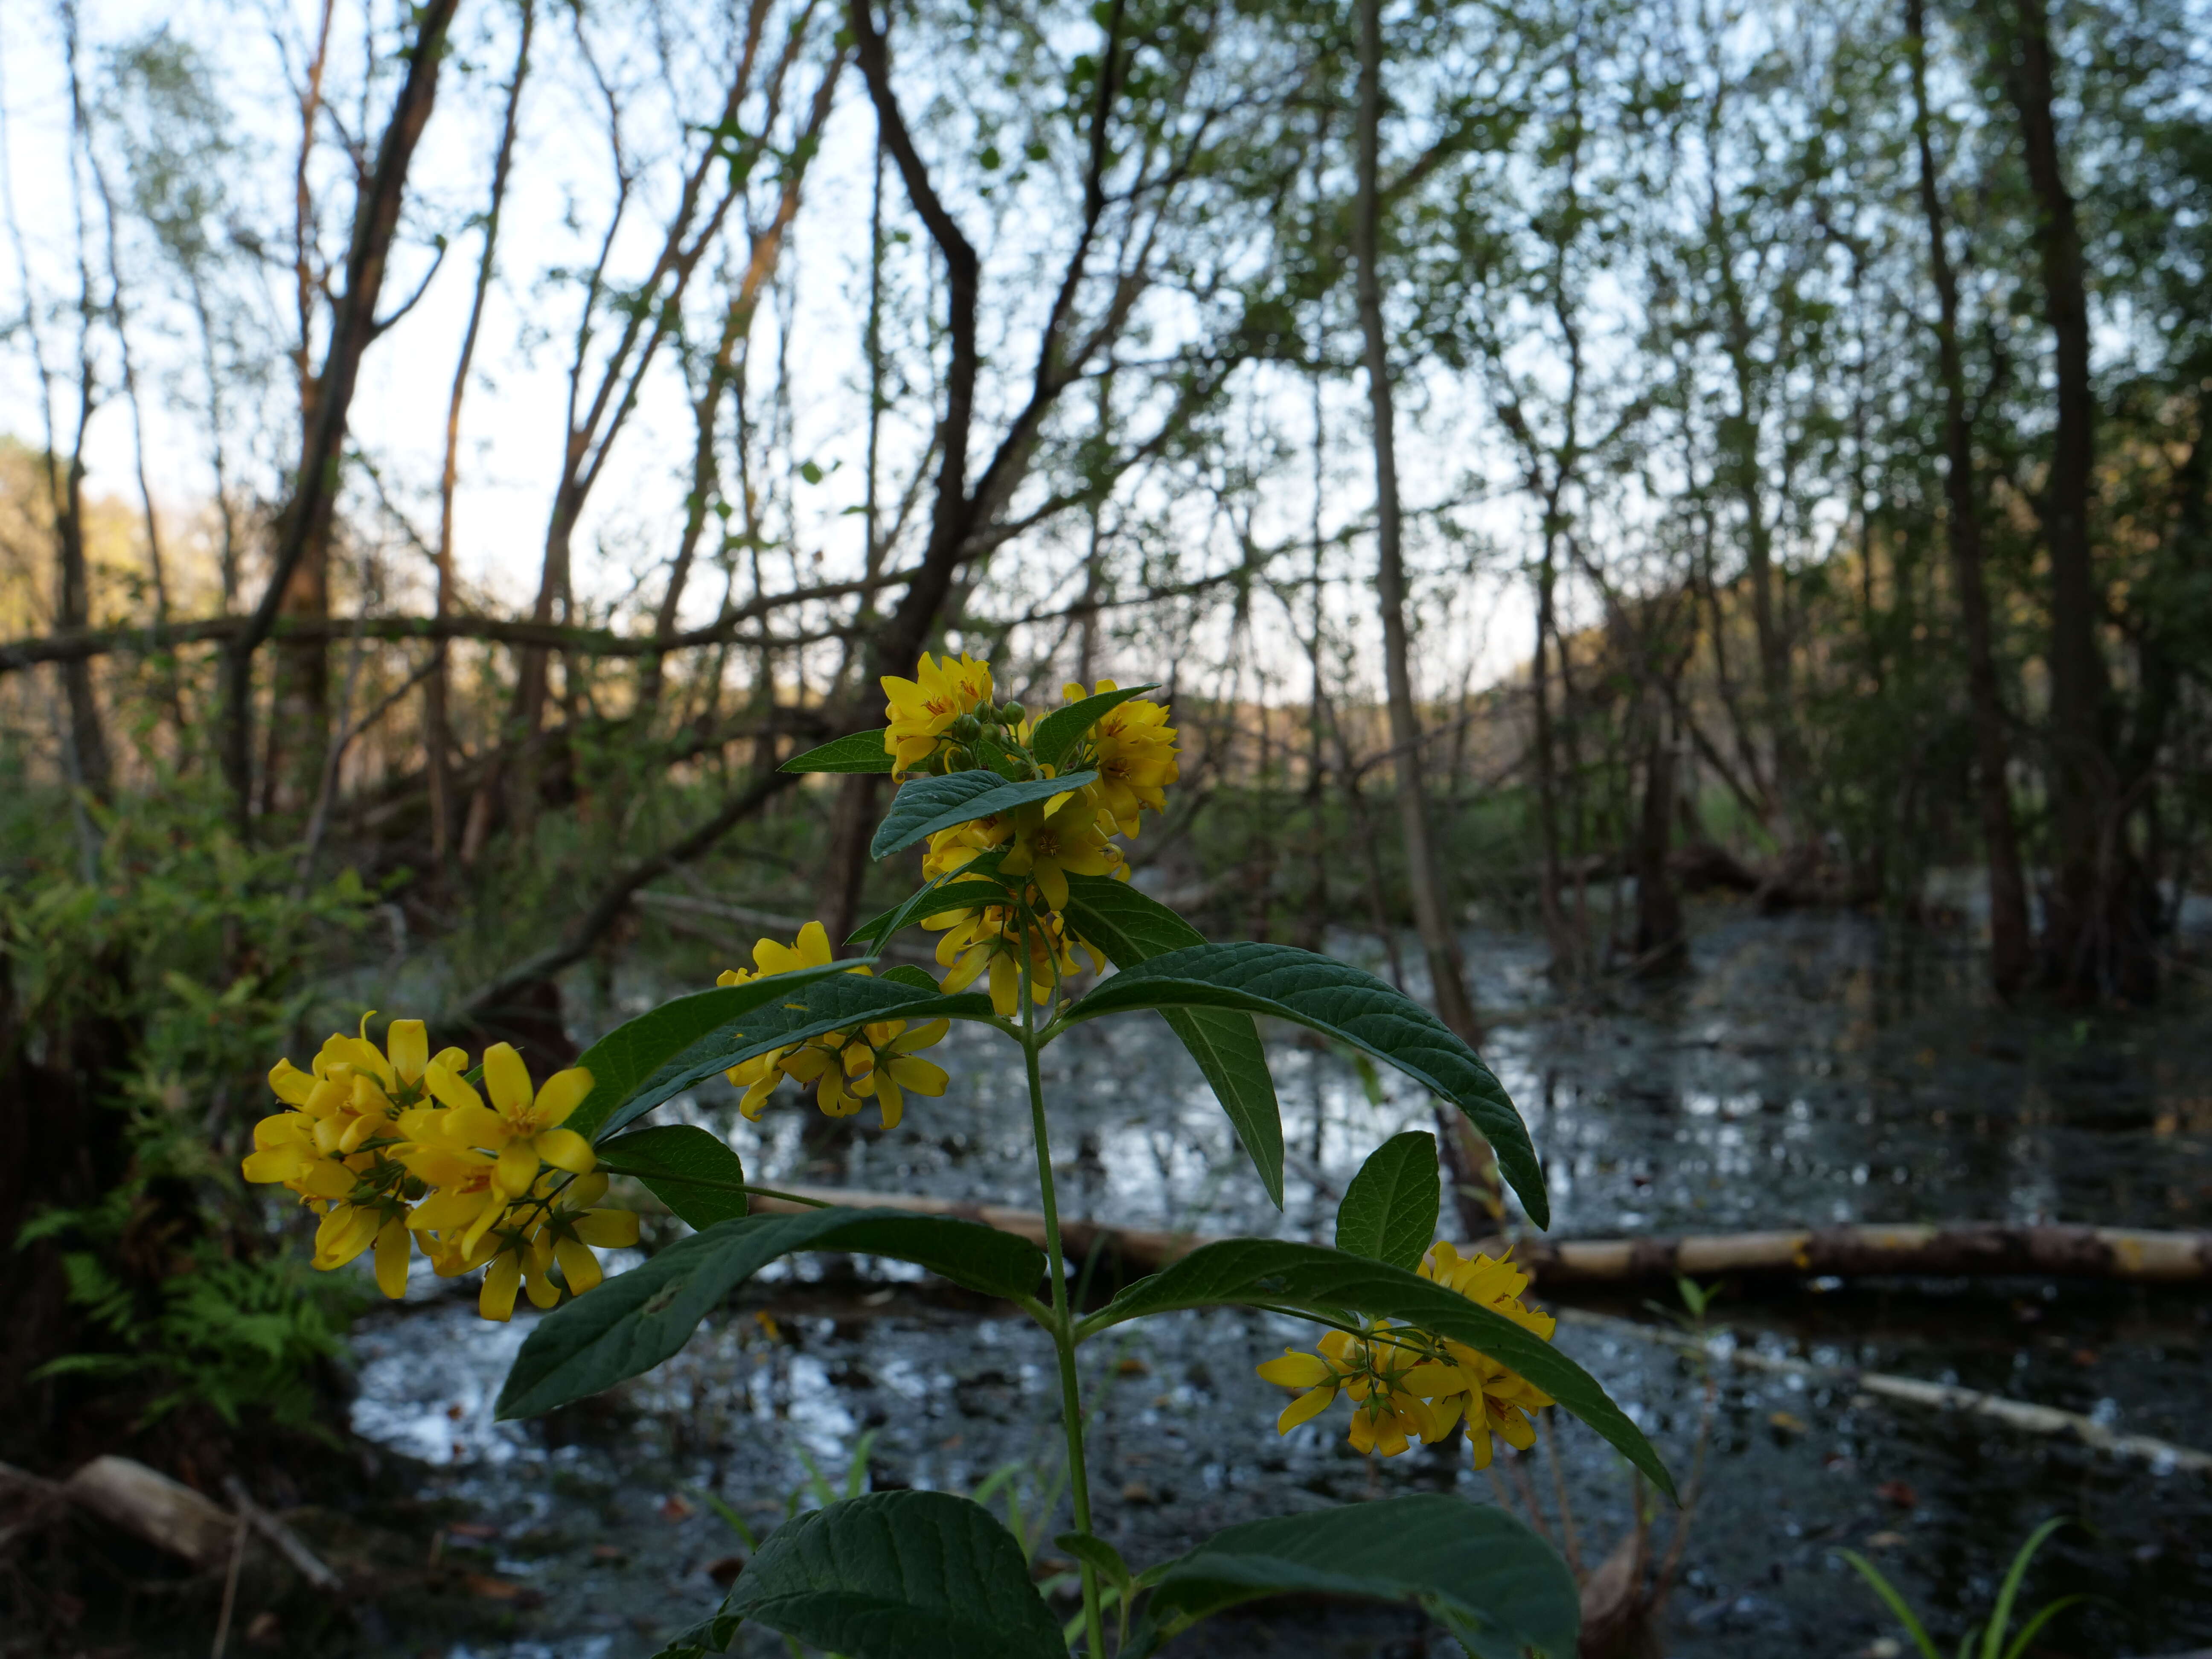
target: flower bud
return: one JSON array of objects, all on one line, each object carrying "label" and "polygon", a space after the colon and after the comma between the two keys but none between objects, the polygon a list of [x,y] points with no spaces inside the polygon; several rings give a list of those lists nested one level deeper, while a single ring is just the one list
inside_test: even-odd
[{"label": "flower bud", "polygon": [[973,714],[962,714],[951,724],[948,732],[955,741],[963,744],[972,744],[981,733],[981,725]]},{"label": "flower bud", "polygon": [[1009,700],[998,710],[1000,718],[1004,724],[1009,726],[1018,726],[1025,717],[1025,712],[1020,702]]}]

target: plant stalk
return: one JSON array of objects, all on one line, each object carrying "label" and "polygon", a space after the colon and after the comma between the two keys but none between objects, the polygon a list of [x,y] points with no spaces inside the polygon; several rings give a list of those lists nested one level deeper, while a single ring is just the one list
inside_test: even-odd
[{"label": "plant stalk", "polygon": [[[1061,1243],[1041,1077],[1030,970],[1025,961],[1019,984],[1023,1018],[1021,1032],[1031,1113],[1052,1301],[1051,1332],[1057,1355],[1062,1396],[1063,1429],[1068,1451],[1071,1496],[1076,1529],[1090,1534],[1092,1524],[1083,1442],[1083,1419],[1064,1256]],[[1093,1659],[1107,1659],[1097,1571],[1086,1560],[1079,1564],[1088,1650]]]}]

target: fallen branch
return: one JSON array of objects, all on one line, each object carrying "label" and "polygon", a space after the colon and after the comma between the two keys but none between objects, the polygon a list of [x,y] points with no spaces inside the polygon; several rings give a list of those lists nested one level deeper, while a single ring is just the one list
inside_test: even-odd
[{"label": "fallen branch", "polygon": [[[1741,1274],[1779,1274],[1791,1277],[1988,1276],[2076,1277],[2150,1283],[2190,1283],[2212,1279],[2212,1234],[2054,1225],[2018,1227],[1970,1221],[1945,1226],[1870,1225],[1670,1238],[1556,1241],[1528,1236],[1478,1241],[1475,1248],[1495,1253],[1510,1246],[1517,1263],[1547,1287]],[[1097,1247],[1129,1268],[1152,1272],[1214,1239],[1201,1234],[1141,1230],[1062,1218],[1067,1254],[1079,1260]],[[881,1206],[975,1219],[1042,1243],[1043,1219],[1037,1212],[912,1194],[878,1194],[842,1188],[793,1186],[788,1191],[820,1202],[857,1206]]]},{"label": "fallen branch", "polygon": [[1698,1353],[1748,1370],[1850,1385],[1865,1395],[1915,1406],[1970,1413],[2026,1432],[2073,1436],[2094,1449],[2149,1462],[2160,1468],[2212,1474],[2212,1454],[2146,1436],[2122,1433],[2081,1414],[1960,1387],[1855,1368],[1827,1366],[1764,1353],[1725,1331],[1698,1335],[1581,1310],[1564,1309],[1558,1316],[1566,1323]]},{"label": "fallen branch", "polygon": [[134,1460],[110,1455],[95,1458],[81,1468],[63,1485],[68,1497],[82,1508],[203,1570],[213,1570],[227,1562],[240,1522],[205,1496]]},{"label": "fallen branch", "polygon": [[2165,1232],[2075,1225],[1964,1222],[1942,1224],[1857,1224],[1814,1230],[1759,1231],[1715,1236],[1557,1242],[1528,1236],[1512,1240],[1519,1263],[1547,1285],[1741,1274],[1846,1278],[1895,1275],[1939,1277],[2009,1275],[2086,1278],[2147,1283],[2202,1282],[2212,1277],[2212,1233]]},{"label": "fallen branch", "polygon": [[226,1477],[224,1487],[242,1522],[269,1540],[314,1588],[328,1592],[343,1588],[340,1577],[319,1559],[305,1542],[283,1522],[255,1503],[235,1475]]}]

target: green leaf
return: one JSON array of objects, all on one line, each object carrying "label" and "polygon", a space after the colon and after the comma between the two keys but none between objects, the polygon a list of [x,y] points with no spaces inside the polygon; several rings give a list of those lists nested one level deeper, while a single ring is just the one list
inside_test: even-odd
[{"label": "green leaf", "polygon": [[1145,684],[1085,697],[1043,716],[1032,732],[1029,748],[1041,763],[1058,768],[1096,722],[1122,703],[1157,689],[1157,684]]},{"label": "green leaf", "polygon": [[1035,1588],[1021,1547],[1007,1529],[978,1504],[943,1492],[909,1491],[870,1494],[798,1516],[776,1529],[752,1558],[724,1604],[725,1614],[758,1622],[807,1644],[859,1659],[1068,1659],[1057,1621]]},{"label": "green leaf", "polygon": [[1409,1270],[1415,1269],[1434,1237],[1441,1205],[1436,1139],[1430,1133],[1416,1131],[1395,1135],[1370,1154],[1348,1187],[1338,1211],[1335,1235],[1336,1248]]},{"label": "green leaf", "polygon": [[660,1125],[616,1137],[596,1148],[600,1168],[637,1178],[689,1226],[702,1231],[718,1223],[748,1214],[744,1169],[737,1153],[709,1132],[695,1125]]},{"label": "green leaf", "polygon": [[884,746],[884,729],[846,735],[785,761],[779,770],[793,773],[872,774],[892,772],[893,757]]},{"label": "green leaf", "polygon": [[911,987],[916,989],[934,994],[939,988],[937,981],[926,969],[914,964],[899,964],[887,969],[879,977],[885,981]]},{"label": "green leaf", "polygon": [[[1199,1065],[1278,1209],[1282,1207],[1284,1148],[1279,1104],[1262,1044],[1251,1015],[1227,1008],[1164,1007],[1158,1011]],[[1072,930],[1102,950],[1118,969],[1126,969],[1160,954],[1206,943],[1202,935],[1179,915],[1122,882],[1104,877],[1072,875],[1065,919]]]},{"label": "green leaf", "polygon": [[945,996],[932,982],[927,991],[909,981],[853,974],[848,963],[824,969],[781,975],[728,989],[743,990],[764,982],[773,988],[752,1009],[697,1040],[647,1079],[599,1130],[604,1134],[622,1127],[684,1091],[753,1056],[835,1030],[884,1019],[995,1018],[988,997],[977,994]]},{"label": "green leaf", "polygon": [[1133,1577],[1117,1549],[1109,1542],[1090,1533],[1070,1531],[1055,1535],[1055,1545],[1097,1571],[1107,1583],[1121,1587],[1127,1592],[1133,1586]]},{"label": "green leaf", "polygon": [[1185,1555],[1148,1571],[1140,1581],[1152,1587],[1142,1620],[1125,1651],[1126,1659],[1139,1659],[1202,1618],[1262,1596],[1290,1593],[1347,1596],[1416,1605],[1448,1629],[1474,1659],[1573,1659],[1579,1635],[1579,1598],[1574,1577],[1550,1545],[1505,1510],[1437,1493],[1353,1504],[1227,1528]]},{"label": "green leaf", "polygon": [[976,1223],[884,1210],[830,1208],[793,1215],[761,1216],[722,1222],[662,1250],[644,1263],[565,1304],[538,1322],[525,1341],[502,1389],[497,1413],[507,1419],[543,1413],[648,1370],[682,1349],[700,1321],[763,1266],[781,1255],[801,1249],[836,1249],[884,1255],[913,1262],[966,1287],[1007,1298],[1031,1294],[1046,1272],[1042,1252],[1027,1241]]},{"label": "green leaf", "polygon": [[1280,945],[1239,943],[1196,945],[1167,952],[1121,970],[1076,1002],[1064,1018],[1077,1021],[1131,1009],[1182,1006],[1231,1008],[1288,1019],[1371,1054],[1456,1106],[1489,1139],[1504,1174],[1536,1225],[1548,1225],[1549,1213],[1542,1173],[1525,1127],[1502,1086],[1477,1054],[1432,1014],[1374,975],[1325,956]]},{"label": "green leaf", "polygon": [[871,843],[871,856],[878,860],[890,855],[939,830],[1051,798],[1079,788],[1096,779],[1096,772],[1079,772],[1062,778],[1012,781],[987,769],[910,779],[901,788]]},{"label": "green leaf", "polygon": [[[617,1027],[585,1052],[577,1063],[592,1074],[592,1088],[564,1124],[588,1139],[611,1129],[617,1111],[690,1047],[758,1007],[831,975],[848,972],[854,963],[848,962],[708,990],[675,999]],[[671,1089],[653,1102],[656,1105],[679,1090]]]},{"label": "green leaf", "polygon": [[1125,1321],[1164,1311],[1223,1304],[1320,1310],[1352,1310],[1367,1316],[1402,1321],[1474,1348],[1528,1379],[1605,1438],[1672,1498],[1673,1480],[1649,1442],[1593,1379],[1569,1357],[1517,1323],[1403,1268],[1325,1247],[1287,1241],[1232,1238],[1209,1244],[1124,1290],[1078,1328],[1082,1340]]}]

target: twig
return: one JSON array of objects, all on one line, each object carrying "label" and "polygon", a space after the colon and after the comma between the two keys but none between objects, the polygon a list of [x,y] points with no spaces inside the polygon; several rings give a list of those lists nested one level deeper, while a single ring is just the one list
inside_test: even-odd
[{"label": "twig", "polygon": [[210,1659],[223,1659],[247,1540],[252,1528],[242,1514],[236,1525],[219,1613],[218,1620],[210,1651]]}]

